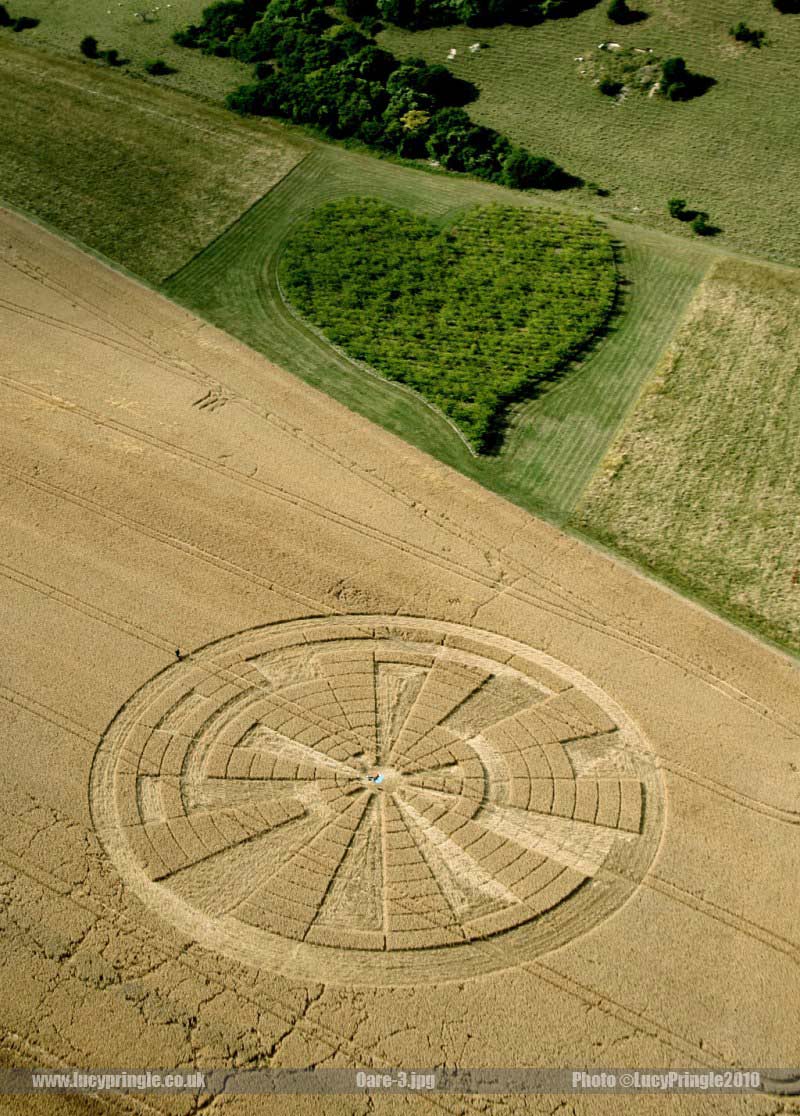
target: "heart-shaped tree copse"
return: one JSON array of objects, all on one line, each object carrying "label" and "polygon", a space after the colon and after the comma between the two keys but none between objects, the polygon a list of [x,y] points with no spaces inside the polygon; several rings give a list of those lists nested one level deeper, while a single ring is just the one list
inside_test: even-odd
[{"label": "heart-shaped tree copse", "polygon": [[279,263],[280,284],[287,300],[346,354],[388,378],[414,389],[452,421],[476,452],[485,452],[496,445],[508,403],[528,396],[538,385],[559,375],[605,327],[614,307],[617,285],[614,246],[605,228],[592,218],[546,210],[496,205],[472,208],[444,226],[373,198],[345,198],[317,208],[291,231]]}]

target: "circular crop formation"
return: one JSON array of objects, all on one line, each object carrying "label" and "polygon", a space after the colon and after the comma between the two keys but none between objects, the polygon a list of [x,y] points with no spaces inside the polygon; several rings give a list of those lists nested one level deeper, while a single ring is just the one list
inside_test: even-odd
[{"label": "circular crop formation", "polygon": [[614,307],[617,283],[613,244],[607,231],[595,220],[579,215],[495,205],[472,208],[447,227],[375,199],[353,198],[327,203],[295,227],[284,248],[279,273],[282,290],[297,310],[351,357],[418,392],[446,416],[477,451],[492,448],[502,430],[504,407],[539,384],[554,377],[604,329]]},{"label": "circular crop formation", "polygon": [[253,629],[208,646],[153,678],[124,705],[105,733],[93,766],[90,794],[96,830],[122,878],[143,901],[190,938],[238,960],[306,979],[351,984],[382,984],[455,979],[518,964],[581,933],[605,917],[630,895],[650,863],[661,826],[662,790],[651,755],[625,713],[585,677],[525,645],[464,626],[418,619],[362,616],[299,621]]}]

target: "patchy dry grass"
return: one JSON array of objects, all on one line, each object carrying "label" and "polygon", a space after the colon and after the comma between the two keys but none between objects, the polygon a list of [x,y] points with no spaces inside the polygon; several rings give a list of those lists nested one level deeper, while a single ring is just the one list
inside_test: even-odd
[{"label": "patchy dry grass", "polygon": [[682,325],[623,433],[616,441],[574,517],[575,524],[664,577],[795,650],[800,647],[800,385],[800,274],[733,260],[721,260],[701,285]]},{"label": "patchy dry grass", "polygon": [[305,150],[265,122],[238,122],[231,114],[98,67],[54,59],[0,44],[0,94],[4,108],[0,122],[0,197],[119,262],[146,279],[157,282],[172,273],[274,185],[303,157]]}]

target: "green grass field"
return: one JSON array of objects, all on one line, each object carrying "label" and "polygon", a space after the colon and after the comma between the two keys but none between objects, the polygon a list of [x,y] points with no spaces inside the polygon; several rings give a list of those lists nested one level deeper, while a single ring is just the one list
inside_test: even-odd
[{"label": "green grass field", "polygon": [[263,121],[238,122],[222,109],[207,106],[99,67],[50,59],[29,50],[15,50],[0,36],[0,94],[5,108],[0,120],[0,198],[36,216],[155,283],[165,278],[232,222],[241,211],[257,200],[305,154],[306,149],[290,141],[280,130]]},{"label": "green grass field", "polygon": [[795,649],[800,647],[800,366],[800,273],[727,259],[716,264],[700,288],[681,327],[623,433],[617,439],[576,513],[574,524],[678,586],[687,588],[742,622],[758,627],[778,642]]},{"label": "green grass field", "polygon": [[500,441],[508,403],[558,378],[561,371],[606,332],[617,300],[618,280],[613,241],[600,222],[566,213],[515,206],[486,206],[467,209],[444,228],[426,218],[386,203],[360,196],[323,205],[292,229],[283,247],[278,279],[286,300],[353,359],[363,361],[370,369],[413,390],[448,417],[474,450],[486,453]]},{"label": "green grass field", "polygon": [[[413,33],[390,28],[379,36],[383,46],[401,56],[415,55],[450,66],[457,75],[476,83],[482,94],[469,109],[473,118],[507,133],[514,140],[552,158],[572,172],[611,190],[611,197],[596,202],[607,213],[688,236],[665,212],[670,196],[685,197],[691,207],[707,210],[713,223],[723,229],[719,240],[738,251],[792,264],[800,264],[800,225],[795,216],[800,165],[796,84],[800,54],[800,17],[779,14],[768,0],[638,0],[634,6],[651,13],[647,21],[627,26],[613,25],[606,17],[607,2],[575,18],[549,21],[532,28],[506,26],[480,30],[458,27]],[[635,95],[620,104],[596,91],[578,59],[607,41],[643,48],[663,57],[684,56],[690,69],[715,78],[718,84],[705,95],[682,105]],[[727,29],[742,19],[767,33],[767,43],[760,51],[732,41]],[[476,40],[488,43],[489,48],[472,55],[467,47]],[[458,52],[453,63],[446,59],[451,46]]]},{"label": "green grass field", "polygon": [[323,203],[357,194],[378,198],[443,222],[467,206],[494,201],[531,207],[543,204],[530,196],[451,176],[429,174],[322,145],[224,234],[166,283],[167,293],[289,370],[387,429],[523,506],[559,521],[566,520],[647,377],[651,374],[714,254],[706,247],[619,224],[611,230],[622,243],[623,309],[613,328],[584,363],[535,398],[513,408],[511,428],[499,455],[475,458],[447,422],[397,385],[369,375],[303,324],[282,300],[276,274],[282,246],[292,225]]},{"label": "green grass field", "polygon": [[[248,79],[251,68],[230,59],[207,56],[176,46],[171,39],[172,32],[192,22],[197,22],[210,0],[156,0],[158,7],[150,0],[14,0],[6,5],[13,14],[21,13],[40,19],[39,27],[18,34],[0,29],[0,42],[22,48],[33,47],[74,59],[80,59],[79,44],[86,35],[93,35],[98,41],[100,49],[116,48],[126,63],[125,70],[144,78],[143,63],[150,59],[163,58],[176,71],[172,75],[146,79],[153,84],[186,91],[211,101],[221,101],[227,91]],[[135,12],[152,12],[153,18],[143,22],[136,19]],[[91,62],[87,66],[105,69],[103,62]]]},{"label": "green grass field", "polygon": [[[443,63],[481,88],[480,100],[470,107],[470,114],[563,165],[572,172],[612,190],[608,199],[584,193],[581,200],[602,213],[688,237],[693,234],[666,215],[666,200],[672,196],[686,197],[689,206],[708,211],[713,223],[722,228],[721,242],[737,251],[792,264],[800,264],[800,225],[794,218],[796,184],[800,176],[800,146],[796,141],[796,77],[800,56],[800,18],[779,14],[768,0],[650,0],[637,5],[650,13],[648,20],[624,27],[610,23],[604,2],[574,18],[548,21],[533,28],[507,26],[476,31],[465,26],[414,33],[388,28],[378,38],[399,57],[416,56]],[[27,0],[18,10],[41,20],[39,27],[19,35],[0,30],[0,42],[37,46],[76,58],[83,35],[94,34],[102,47],[115,46],[129,62],[128,70],[144,79],[143,61],[162,56],[177,72],[147,81],[219,102],[229,90],[250,79],[251,68],[229,59],[206,56],[173,45],[171,31],[197,21],[208,0],[176,0],[160,5],[154,21],[141,24],[133,14],[145,6],[130,0]],[[718,83],[707,95],[682,105],[632,95],[622,105],[598,93],[577,60],[606,41],[653,49],[657,56],[683,55],[692,70],[714,77]],[[759,51],[733,41],[727,29],[742,19],[767,33],[766,45]],[[478,39],[490,48],[472,55],[467,47]],[[451,46],[459,50],[454,62],[446,59]]]}]

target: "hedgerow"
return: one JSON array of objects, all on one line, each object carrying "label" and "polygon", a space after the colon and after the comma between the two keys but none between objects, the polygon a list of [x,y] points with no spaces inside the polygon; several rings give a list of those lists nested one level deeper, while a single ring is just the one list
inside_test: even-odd
[{"label": "hedgerow", "polygon": [[413,58],[401,62],[352,25],[336,22],[323,0],[225,0],[204,10],[202,24],[175,33],[176,43],[217,55],[229,55],[255,66],[254,81],[235,90],[225,99],[229,108],[244,114],[277,116],[321,129],[335,139],[353,138],[365,144],[408,158],[429,158],[447,169],[465,172],[515,188],[559,189],[581,184],[550,160],[527,151],[492,129],[474,124],[463,106],[477,95],[473,85],[455,77],[446,67]]},{"label": "hedgerow", "polygon": [[286,244],[278,272],[283,290],[302,315],[350,355],[389,378],[415,389],[450,418],[477,451],[487,451],[497,443],[508,403],[555,376],[604,328],[614,305],[617,280],[612,241],[604,229],[592,219],[499,206],[471,209],[454,226],[443,229],[420,217],[374,199],[352,198],[323,205],[295,230]]},{"label": "hedgerow", "polygon": [[532,25],[548,19],[572,16],[597,5],[598,0],[372,0],[371,4],[362,0],[346,0],[344,6],[350,15],[355,9],[410,29],[420,29],[462,23],[472,26],[491,26],[503,23]]}]

